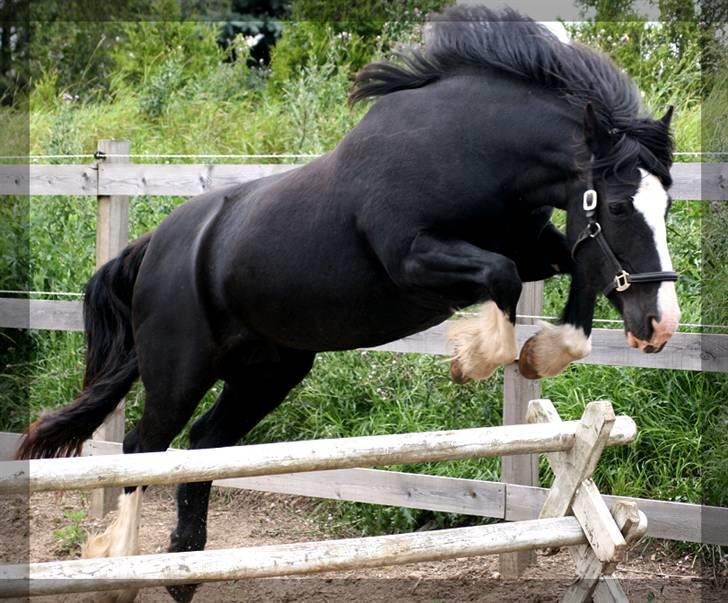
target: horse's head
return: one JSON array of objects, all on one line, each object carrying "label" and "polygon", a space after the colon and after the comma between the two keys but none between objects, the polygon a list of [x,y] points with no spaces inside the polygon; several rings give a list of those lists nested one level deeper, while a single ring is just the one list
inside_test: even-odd
[{"label": "horse's head", "polygon": [[[609,130],[602,125],[589,104],[586,111],[585,127],[587,143],[591,157],[587,169],[587,190],[582,198],[575,199],[569,209],[568,238],[581,280],[596,291],[601,290],[622,315],[628,344],[645,352],[659,352],[677,329],[680,313],[675,290],[676,275],[673,270],[666,237],[666,216],[671,204],[669,193],[671,153],[669,127],[672,109],[660,120],[643,119],[636,126],[639,130],[634,138],[628,132]],[[666,148],[655,148],[661,141]]]}]

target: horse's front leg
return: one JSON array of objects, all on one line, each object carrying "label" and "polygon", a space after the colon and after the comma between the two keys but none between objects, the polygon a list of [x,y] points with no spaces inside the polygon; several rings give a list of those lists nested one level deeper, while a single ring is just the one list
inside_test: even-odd
[{"label": "horse's front leg", "polygon": [[597,294],[589,285],[588,279],[578,273],[573,275],[567,303],[560,324],[554,325],[542,323],[542,330],[527,340],[521,350],[519,357],[519,371],[525,378],[534,379],[554,376],[560,373],[571,363],[588,355],[591,351],[591,334],[594,309]]},{"label": "horse's front leg", "polygon": [[446,239],[422,233],[415,237],[397,269],[390,272],[397,282],[423,304],[439,310],[449,311],[485,301],[479,318],[455,320],[448,334],[454,350],[451,366],[451,377],[460,384],[473,379],[485,379],[500,366],[513,362],[517,356],[517,345],[515,335],[515,309],[521,289],[521,282],[514,262],[505,256],[484,250],[461,240]]}]

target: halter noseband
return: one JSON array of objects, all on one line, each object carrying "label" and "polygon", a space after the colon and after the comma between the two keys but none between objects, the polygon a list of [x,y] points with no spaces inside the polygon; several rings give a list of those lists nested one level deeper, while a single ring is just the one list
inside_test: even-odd
[{"label": "halter noseband", "polygon": [[588,172],[587,189],[584,193],[582,206],[587,220],[586,226],[579,234],[571,250],[571,254],[574,259],[576,252],[582,243],[590,239],[595,240],[604,254],[615,270],[615,276],[602,291],[607,296],[614,291],[622,292],[630,288],[633,283],[648,283],[678,280],[678,274],[672,271],[659,271],[630,274],[622,266],[603,235],[602,228],[596,218],[596,212],[598,197],[593,185],[593,170],[594,156],[592,155]]}]

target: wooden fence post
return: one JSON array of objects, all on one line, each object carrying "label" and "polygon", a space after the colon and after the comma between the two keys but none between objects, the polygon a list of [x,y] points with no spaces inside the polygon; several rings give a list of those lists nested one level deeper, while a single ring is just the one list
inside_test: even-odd
[{"label": "wooden fence post", "polygon": [[[118,255],[128,245],[129,197],[120,195],[97,195],[96,252],[96,269]],[[93,439],[117,442],[123,442],[125,418],[124,401],[120,403],[93,435]],[[97,143],[99,179],[105,163],[125,163],[129,161],[127,157],[106,156],[129,154],[130,142],[119,140],[101,140]],[[106,488],[92,491],[90,502],[90,512],[92,516],[101,517],[115,508],[116,499],[121,492],[121,488]]]},{"label": "wooden fence post", "polygon": [[[540,381],[524,379],[518,371],[518,364],[514,363],[504,368],[503,426],[526,423],[526,414],[530,400],[541,398]],[[516,455],[502,457],[501,472],[501,482],[533,486],[538,486],[538,471],[539,455]],[[512,579],[520,577],[527,567],[536,560],[533,550],[500,554],[500,572],[503,578]],[[543,282],[525,283],[517,308],[517,314],[530,316],[541,315],[543,310]],[[518,324],[534,324],[535,319],[517,319]],[[508,491],[506,486],[506,497]]]}]

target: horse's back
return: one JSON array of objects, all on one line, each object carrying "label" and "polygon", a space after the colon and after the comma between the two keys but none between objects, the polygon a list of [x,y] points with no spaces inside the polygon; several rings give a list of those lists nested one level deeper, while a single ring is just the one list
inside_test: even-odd
[{"label": "horse's back", "polygon": [[[473,136],[459,120],[443,120],[443,109],[459,114],[476,105],[484,109],[477,119],[490,119],[497,127],[497,107],[504,103],[506,85],[478,86],[464,74],[419,90],[406,90],[381,99],[332,152],[296,170],[197,197],[175,211],[155,232],[139,281],[136,313],[140,316],[174,302],[186,320],[202,319],[218,340],[230,337],[231,332],[292,347],[315,350],[339,349],[383,343],[421,330],[448,317],[451,308],[426,308],[412,291],[404,290],[394,282],[378,248],[396,240],[395,256],[404,258],[419,231],[472,233],[473,245],[487,239],[489,250],[508,254],[514,240],[504,222],[509,199],[500,194],[502,181],[518,168],[504,158],[508,153],[484,140],[479,151],[488,170],[498,172],[490,179],[472,173],[460,147],[445,142]],[[448,170],[443,169],[442,158],[448,157]]]},{"label": "horse's back", "polygon": [[236,340],[267,341],[280,345],[313,350],[340,349],[382,343],[422,329],[447,317],[447,312],[434,317],[432,310],[418,309],[411,299],[394,285],[357,228],[357,205],[337,190],[335,158],[326,157],[284,174],[200,195],[175,210],[155,231],[137,281],[134,298],[135,324],[161,324],[164,332],[181,326],[206,332],[209,340],[226,347]]}]

